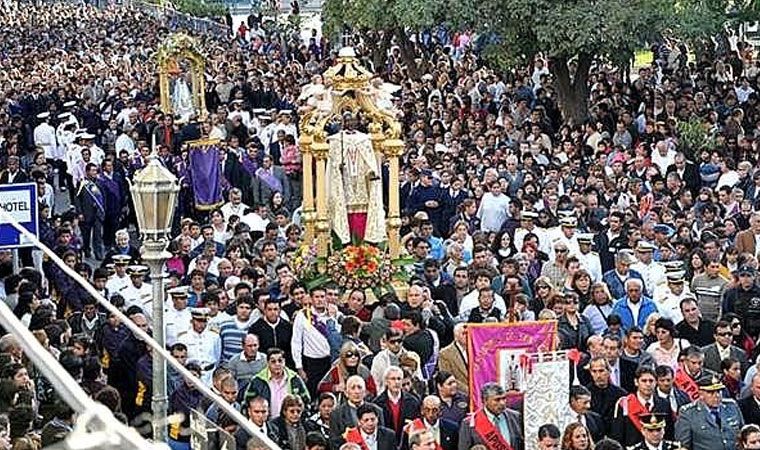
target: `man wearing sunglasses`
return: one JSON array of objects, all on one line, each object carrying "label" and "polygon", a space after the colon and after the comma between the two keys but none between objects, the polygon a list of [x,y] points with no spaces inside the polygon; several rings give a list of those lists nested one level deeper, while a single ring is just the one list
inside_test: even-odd
[{"label": "man wearing sunglasses", "polygon": [[731,330],[731,324],[725,320],[721,320],[716,323],[714,334],[715,342],[703,348],[704,356],[704,368],[711,370],[716,373],[721,373],[721,362],[728,358],[733,358],[739,361],[741,365],[742,373],[745,373],[748,367],[748,363],[746,355],[744,351],[738,347],[732,344],[733,340],[733,334]]}]

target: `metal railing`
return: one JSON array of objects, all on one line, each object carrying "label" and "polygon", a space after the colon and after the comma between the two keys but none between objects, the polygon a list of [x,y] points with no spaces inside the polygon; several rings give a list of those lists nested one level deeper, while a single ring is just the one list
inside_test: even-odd
[{"label": "metal railing", "polygon": [[[29,330],[25,328],[5,304],[0,301],[0,324],[15,335],[29,358],[54,385],[65,402],[74,410],[81,413],[87,422],[80,427],[79,439],[83,442],[84,448],[106,448],[106,446],[92,447],[87,443],[85,430],[99,432],[106,440],[110,437],[118,448],[120,442],[122,450],[143,449],[151,448],[133,431],[116,422],[104,406],[96,403],[87,396],[81,388],[48,352],[38,343]],[[161,357],[204,396],[209,399],[252,437],[257,438],[263,448],[271,450],[279,450],[279,446],[257,428],[245,417],[218,394],[214,392],[173,357],[165,348],[161,346],[148,334],[129,319],[125,314],[106,299],[83,277],[64,263],[60,257],[7,213],[4,209],[0,208],[0,221],[11,225],[32,244],[41,251],[68,276],[80,285],[89,294],[109,313],[115,315],[136,337],[144,342],[153,352],[154,357]],[[165,426],[168,424],[154,424],[154,426]]]}]

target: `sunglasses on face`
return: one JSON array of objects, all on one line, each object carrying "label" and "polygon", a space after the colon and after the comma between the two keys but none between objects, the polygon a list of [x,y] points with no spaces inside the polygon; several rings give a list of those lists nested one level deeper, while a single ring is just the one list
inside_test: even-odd
[{"label": "sunglasses on face", "polygon": [[358,353],[350,352],[348,352],[344,354],[344,357],[347,358],[357,357],[359,356]]}]

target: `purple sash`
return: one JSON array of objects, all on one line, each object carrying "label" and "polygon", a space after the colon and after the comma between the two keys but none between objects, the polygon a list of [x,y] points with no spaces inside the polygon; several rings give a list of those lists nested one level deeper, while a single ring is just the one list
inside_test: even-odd
[{"label": "purple sash", "polygon": [[256,176],[268,186],[272,191],[281,192],[283,191],[282,185],[279,179],[278,179],[273,175],[273,168],[268,169],[272,172],[267,171],[263,168],[259,168],[256,172]]},{"label": "purple sash", "polygon": [[255,176],[259,164],[246,153],[244,153],[241,161],[244,168],[251,176]]}]

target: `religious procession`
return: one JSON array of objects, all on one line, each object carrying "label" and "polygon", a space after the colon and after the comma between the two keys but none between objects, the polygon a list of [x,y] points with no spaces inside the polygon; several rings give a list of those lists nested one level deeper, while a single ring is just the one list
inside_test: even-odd
[{"label": "religious procession", "polygon": [[[552,44],[553,30],[522,29],[514,36],[490,25],[510,18],[495,10],[488,29],[436,16],[429,27],[355,26],[329,31],[329,23],[354,20],[339,0],[323,1],[324,28],[285,28],[256,12],[201,29],[139,4],[4,0],[0,6],[0,81],[0,450],[85,449],[259,450],[760,450],[760,101],[760,65],[753,36],[731,16],[688,37],[650,17],[658,32],[642,37],[623,34],[628,59],[616,60],[606,43],[618,37],[592,36],[576,46],[568,33]],[[489,56],[506,39],[526,53],[505,66]],[[581,3],[613,25],[616,15]],[[297,24],[303,15],[294,1],[287,19]],[[643,63],[633,44],[651,58]]]}]

